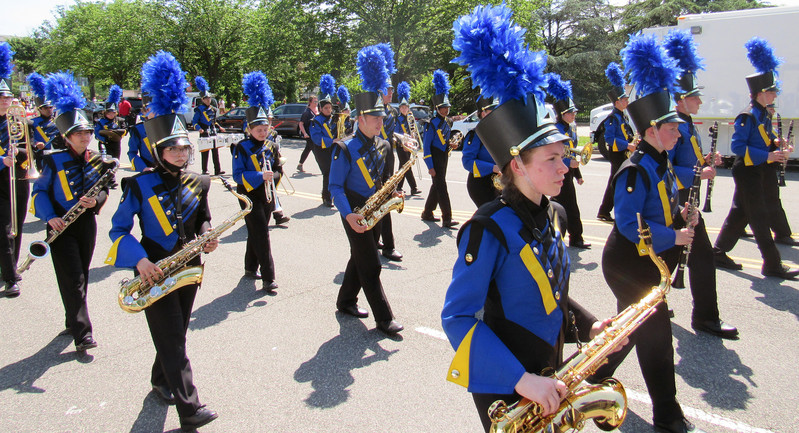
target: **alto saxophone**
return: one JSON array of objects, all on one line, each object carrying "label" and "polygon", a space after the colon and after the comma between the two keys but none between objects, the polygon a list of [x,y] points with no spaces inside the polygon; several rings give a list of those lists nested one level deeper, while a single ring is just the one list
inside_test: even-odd
[{"label": "alto saxophone", "polygon": [[155,263],[163,272],[164,276],[152,284],[142,281],[139,275],[131,279],[123,279],[120,283],[120,289],[118,300],[120,307],[125,311],[131,313],[140,312],[168,294],[180,288],[193,284],[201,283],[203,274],[203,265],[195,266],[187,266],[188,262],[200,254],[206,243],[220,237],[222,233],[233,227],[237,222],[245,217],[252,209],[252,203],[249,198],[236,192],[226,179],[220,178],[226,188],[240,200],[245,203],[246,207],[223,222],[218,226],[200,236],[188,243],[178,252]]},{"label": "alto saxophone", "polygon": [[[52,229],[50,234],[45,241],[34,241],[29,244],[29,250],[28,255],[22,263],[18,266],[17,273],[20,274],[28,270],[34,261],[46,257],[50,252],[50,244],[86,211],[87,208],[82,206],[80,202],[76,203],[61,217],[65,224],[64,229],[60,230]],[[83,197],[92,198],[96,197],[106,186],[113,181],[120,164],[118,159],[112,159],[110,162],[114,165],[107,169],[93,185],[89,190],[84,193]]]},{"label": "alto saxophone", "polygon": [[372,229],[383,217],[393,210],[397,210],[398,214],[402,212],[404,208],[404,196],[395,197],[394,194],[397,186],[404,176],[406,172],[410,170],[416,160],[417,156],[418,144],[416,147],[410,142],[415,140],[407,135],[396,133],[393,136],[398,138],[403,147],[411,153],[411,156],[400,169],[385,182],[379,190],[369,197],[364,205],[358,208],[354,209],[354,213],[362,215],[363,219],[359,221],[361,225],[367,226],[367,230]]},{"label": "alto saxophone", "polygon": [[509,406],[502,400],[495,401],[489,410],[489,416],[492,421],[491,432],[521,433],[544,432],[565,432],[573,429],[581,430],[589,418],[602,430],[610,431],[619,427],[625,419],[627,408],[626,393],[621,383],[613,378],[605,379],[601,384],[585,385],[581,383],[606,362],[606,358],[655,311],[657,305],[663,301],[670,288],[670,274],[666,263],[654,253],[649,227],[638,214],[639,237],[644,245],[641,252],[648,254],[659,270],[661,278],[659,286],[654,287],[641,301],[628,307],[612,319],[612,323],[570,357],[552,376],[564,382],[569,392],[553,415],[542,416],[542,406],[525,398]]}]

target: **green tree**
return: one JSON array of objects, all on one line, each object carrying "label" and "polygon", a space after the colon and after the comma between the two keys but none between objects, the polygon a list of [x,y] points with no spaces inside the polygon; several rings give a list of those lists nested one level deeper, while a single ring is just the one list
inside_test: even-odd
[{"label": "green tree", "polygon": [[40,39],[33,37],[11,37],[7,41],[15,52],[14,59],[14,63],[17,71],[25,75],[26,75],[32,72],[36,69],[36,61],[39,56],[42,42]]},{"label": "green tree", "polygon": [[631,0],[621,15],[622,31],[626,34],[631,34],[648,27],[676,25],[676,20],[680,15],[737,10],[767,7],[763,2],[756,0]]}]

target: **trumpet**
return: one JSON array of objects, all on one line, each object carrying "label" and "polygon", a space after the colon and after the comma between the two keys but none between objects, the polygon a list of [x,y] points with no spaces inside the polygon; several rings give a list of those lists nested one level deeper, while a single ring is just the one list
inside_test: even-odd
[{"label": "trumpet", "polygon": [[462,141],[463,137],[463,134],[459,131],[456,130],[451,132],[450,137],[448,142],[450,149],[457,149],[460,145]]},{"label": "trumpet", "polygon": [[[265,188],[266,202],[271,203],[276,192],[275,184],[274,181],[274,177],[268,181],[265,181]],[[269,160],[266,156],[266,152],[265,149],[262,153],[264,160],[264,170],[271,172],[272,170],[271,162]]]},{"label": "trumpet", "polygon": [[[19,224],[16,211],[17,207],[16,186],[17,175],[16,172],[16,158],[17,148],[20,143],[24,144],[27,149],[31,144],[27,122],[27,114],[25,108],[20,105],[11,105],[7,112],[7,130],[9,138],[9,142],[8,149],[6,149],[7,155],[12,157],[13,161],[9,167],[9,194],[11,214],[11,228],[10,233],[12,237],[16,237],[19,232]],[[28,161],[25,163],[30,167],[32,151],[28,149]],[[24,163],[22,167],[27,168]]]},{"label": "trumpet", "polygon": [[573,148],[568,148],[568,152],[574,155],[574,158],[578,160],[581,165],[586,165],[590,160],[592,156],[593,151],[593,147],[591,143],[589,143],[581,147]]}]

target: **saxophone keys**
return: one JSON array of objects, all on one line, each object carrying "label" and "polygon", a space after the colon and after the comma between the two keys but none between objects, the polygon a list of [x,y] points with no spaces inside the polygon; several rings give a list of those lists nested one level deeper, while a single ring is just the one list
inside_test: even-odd
[{"label": "saxophone keys", "polygon": [[149,296],[152,298],[156,298],[162,295],[163,293],[162,287],[157,285],[152,287],[149,291]]},{"label": "saxophone keys", "polygon": [[174,287],[176,285],[177,281],[174,277],[169,277],[164,281],[163,286],[167,288],[167,289],[170,288]]}]

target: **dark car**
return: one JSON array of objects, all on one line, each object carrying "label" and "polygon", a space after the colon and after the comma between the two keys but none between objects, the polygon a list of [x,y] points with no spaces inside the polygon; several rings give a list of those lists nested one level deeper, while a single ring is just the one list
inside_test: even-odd
[{"label": "dark car", "polygon": [[242,107],[238,107],[230,110],[223,115],[217,117],[217,123],[229,132],[243,132],[243,124],[246,117],[245,113],[247,108]]},{"label": "dark car", "polygon": [[299,130],[300,119],[308,104],[296,103],[287,103],[278,107],[273,110],[273,117],[271,124],[281,135],[298,136],[300,135],[300,128]]},{"label": "dark car", "polygon": [[92,122],[96,122],[103,116],[104,106],[104,101],[99,101],[95,102],[91,101],[88,101],[82,110],[87,120],[91,119]]},{"label": "dark car", "polygon": [[[419,130],[420,135],[423,135],[424,131],[424,127],[426,123],[430,121],[432,115],[429,107],[423,105],[415,104],[410,104],[410,108],[417,122],[417,126]],[[391,103],[390,105],[397,110],[399,114],[399,103]]]}]

